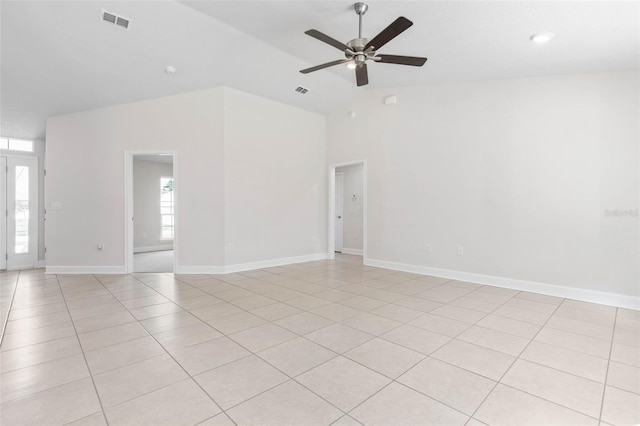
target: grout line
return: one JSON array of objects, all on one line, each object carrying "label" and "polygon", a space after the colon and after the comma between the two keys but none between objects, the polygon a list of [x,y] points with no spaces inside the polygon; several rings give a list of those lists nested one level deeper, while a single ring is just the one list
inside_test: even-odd
[{"label": "grout line", "polygon": [[2,320],[2,328],[0,331],[0,348],[4,340],[6,328],[8,324],[10,315],[13,305],[19,281],[20,271],[18,271],[15,280],[12,293],[11,300],[7,308],[6,314]]},{"label": "grout line", "polygon": [[[62,356],[48,360],[28,365],[10,370],[3,370],[2,374],[13,372],[40,365],[59,360],[81,354],[82,349],[80,345],[80,352],[75,353]],[[73,334],[69,336],[63,337],[55,339],[40,343],[38,343],[4,351],[3,350],[3,354],[5,354],[12,351],[26,348],[30,346],[40,345],[40,344],[53,342],[65,339],[69,339],[75,337]]]},{"label": "grout line", "polygon": [[517,391],[528,395],[554,405],[563,409],[568,410],[572,412],[580,415],[597,421],[598,418],[588,414],[579,411],[573,408],[568,407],[534,394],[504,383],[499,383],[500,385]]},{"label": "grout line", "polygon": [[[80,347],[82,356],[94,389],[101,410],[105,421],[108,426],[109,422],[108,420],[101,400],[100,395],[97,389],[93,375],[87,361],[86,356],[81,344],[75,324],[72,319],[71,323],[74,330],[76,339]],[[71,318],[71,315],[66,300],[63,293],[62,297],[65,305],[67,309],[67,312]],[[62,287],[59,280],[58,275],[55,275],[57,285],[62,293]]]},{"label": "grout line", "polygon": [[607,365],[605,377],[605,381],[603,387],[603,391],[598,419],[601,424],[602,422],[602,417],[604,406],[604,401],[607,389],[607,385],[609,370],[611,362],[611,357],[613,346],[615,334],[615,329],[617,322],[618,312],[618,308],[616,308],[616,312],[614,318],[614,331],[612,335],[610,348],[609,349],[609,356],[607,361]]},{"label": "grout line", "polygon": [[[509,387],[516,390],[533,396],[540,399],[588,417],[594,418],[594,417],[558,403],[547,399],[537,395],[531,394],[531,393],[514,387],[501,382],[516,362],[521,359],[521,356],[544,328],[546,324],[553,316],[559,307],[559,305],[541,327],[539,331],[533,337],[511,364],[509,368],[507,368],[501,377],[496,383],[492,389],[474,411],[471,416],[473,418],[488,398],[494,391],[498,384]],[[553,368],[548,366],[536,363],[545,367],[581,378],[586,380],[590,380],[583,377],[575,375],[571,373]],[[528,362],[532,361],[524,360]]]},{"label": "grout line", "polygon": [[[175,363],[186,375],[192,382],[204,392],[215,405],[219,409],[226,414],[226,412],[222,408],[206,391],[194,378],[174,357],[157,339],[155,336],[149,333],[149,335]],[[129,401],[141,397],[141,396],[155,392],[158,390],[182,381],[181,379],[180,381],[171,383],[158,389],[155,389],[131,399]],[[118,301],[124,308],[128,310],[120,301]],[[145,282],[139,281],[142,283],[146,286]],[[141,320],[136,319],[139,324]],[[128,402],[123,400],[123,404],[124,403]],[[95,277],[97,278],[99,282],[99,278]]]}]

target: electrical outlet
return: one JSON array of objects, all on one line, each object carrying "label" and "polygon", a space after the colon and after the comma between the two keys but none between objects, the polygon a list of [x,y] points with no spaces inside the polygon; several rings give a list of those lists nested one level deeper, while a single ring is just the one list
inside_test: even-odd
[{"label": "electrical outlet", "polygon": [[430,244],[427,244],[426,247],[426,252],[429,253],[432,251],[432,248]]},{"label": "electrical outlet", "polygon": [[383,202],[383,210],[386,211],[390,210],[390,206],[388,202]]},{"label": "electrical outlet", "polygon": [[233,243],[229,243],[228,246],[228,251],[233,251],[234,249],[234,245]]},{"label": "electrical outlet", "polygon": [[464,248],[462,246],[458,246],[457,250],[457,254],[460,256],[463,256],[464,254]]}]

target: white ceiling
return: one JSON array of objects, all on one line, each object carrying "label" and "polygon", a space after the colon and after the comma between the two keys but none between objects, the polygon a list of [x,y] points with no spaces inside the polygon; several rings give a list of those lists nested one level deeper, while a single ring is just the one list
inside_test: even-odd
[{"label": "white ceiling", "polygon": [[[43,138],[47,116],[163,96],[222,84],[308,110],[325,113],[366,89],[446,82],[628,69],[638,69],[640,60],[640,1],[369,1],[370,9],[364,17],[364,36],[371,38],[401,14],[414,22],[414,26],[382,48],[379,53],[429,57],[429,61],[421,68],[376,63],[369,66],[370,85],[356,89],[353,74],[344,65],[302,76],[297,70],[341,58],[341,52],[303,33],[313,27],[345,43],[357,34],[357,20],[350,1],[163,1],[0,1],[1,46],[0,63],[0,135],[21,138]],[[130,32],[99,21],[101,8],[133,19]],[[557,35],[548,45],[533,45],[527,38],[535,32],[552,32]],[[174,77],[163,73],[166,65],[174,65],[178,71]],[[299,84],[312,90],[304,96],[294,90]]]}]

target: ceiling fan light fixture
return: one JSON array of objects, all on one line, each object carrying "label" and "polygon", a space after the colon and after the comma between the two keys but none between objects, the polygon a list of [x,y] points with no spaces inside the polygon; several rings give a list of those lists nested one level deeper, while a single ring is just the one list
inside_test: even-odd
[{"label": "ceiling fan light fixture", "polygon": [[539,33],[533,34],[528,38],[534,43],[541,44],[549,42],[554,36],[554,34],[552,33],[547,32],[545,33]]},{"label": "ceiling fan light fixture", "polygon": [[351,61],[347,63],[347,68],[353,70],[356,68],[356,63],[352,61]]}]

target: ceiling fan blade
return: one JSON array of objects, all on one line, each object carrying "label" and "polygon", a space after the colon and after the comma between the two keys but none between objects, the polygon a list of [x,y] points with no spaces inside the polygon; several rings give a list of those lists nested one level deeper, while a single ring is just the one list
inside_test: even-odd
[{"label": "ceiling fan blade", "polygon": [[358,87],[369,84],[368,83],[368,78],[367,65],[365,64],[361,64],[356,67],[356,77],[357,85]]},{"label": "ceiling fan blade", "polygon": [[422,66],[427,60],[427,58],[419,57],[404,56],[392,55],[379,55],[375,57],[376,62],[396,64],[416,66]]},{"label": "ceiling fan blade", "polygon": [[371,47],[375,50],[377,50],[394,38],[413,25],[411,21],[403,17],[399,17],[386,28],[366,44],[365,50]]},{"label": "ceiling fan blade", "polygon": [[306,69],[300,70],[300,73],[306,74],[319,70],[333,66],[344,63],[349,61],[349,59],[344,59],[342,60],[338,60],[326,63],[312,67]]},{"label": "ceiling fan blade", "polygon": [[351,49],[348,46],[314,29],[310,29],[304,33],[336,48],[342,51],[349,50]]}]

